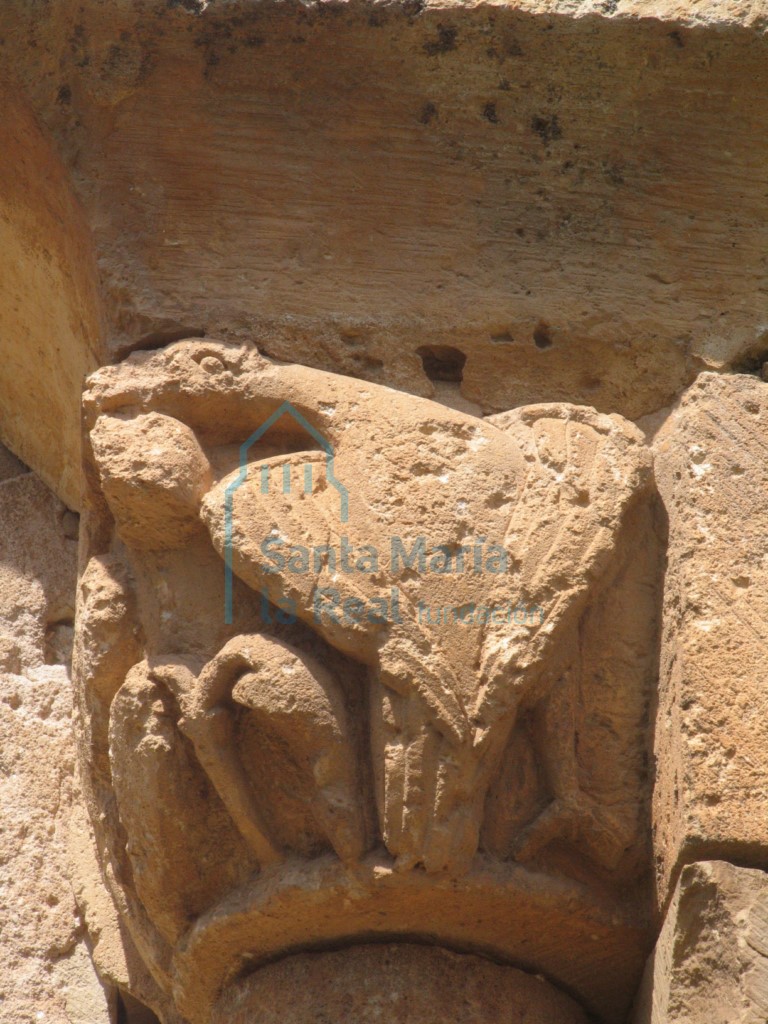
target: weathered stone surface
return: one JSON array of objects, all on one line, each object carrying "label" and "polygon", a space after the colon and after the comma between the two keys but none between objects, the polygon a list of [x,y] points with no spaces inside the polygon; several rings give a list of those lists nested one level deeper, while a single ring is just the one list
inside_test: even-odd
[{"label": "weathered stone surface", "polygon": [[78,408],[84,377],[102,361],[102,328],[93,240],[59,152],[38,126],[33,115],[10,88],[1,92],[3,114],[0,124],[0,363],[0,440],[11,447],[72,509],[80,506],[80,421]]},{"label": "weathered stone surface", "polygon": [[91,377],[85,397],[89,487],[78,614],[76,664],[82,757],[89,805],[106,876],[135,943],[159,985],[193,1024],[207,1024],[211,1008],[244,955],[256,964],[316,942],[349,944],[357,936],[420,935],[426,918],[434,939],[460,949],[483,949],[545,973],[611,1021],[623,1014],[647,948],[644,888],[648,865],[645,730],[655,669],[659,540],[651,496],[650,456],[640,432],[625,420],[571,404],[530,406],[484,420],[369,383],[268,360],[249,345],[187,339],[157,352],[139,352]]},{"label": "weathered stone surface", "polygon": [[693,863],[683,869],[654,953],[649,961],[632,1024],[762,1024],[768,1017],[768,876],[761,871],[738,867],[721,861]]},{"label": "weathered stone surface", "polygon": [[73,897],[72,866],[68,853],[69,832],[76,801],[74,743],[71,726],[72,694],[68,672],[75,587],[77,521],[39,479],[4,450],[0,449],[0,708],[0,980],[0,1018],[4,1024],[28,1024],[37,1020],[55,1024],[109,1024],[111,1019],[107,996],[92,967],[82,921]]},{"label": "weathered stone surface", "polygon": [[17,674],[50,663],[69,663],[71,654],[77,551],[78,520],[40,480],[4,449],[0,449],[0,670]]},{"label": "weathered stone surface", "polygon": [[764,151],[768,105],[759,100],[767,44],[756,3],[543,2],[515,4],[178,2],[57,3],[55,18],[41,0],[6,0],[0,15],[8,73],[18,82],[72,175],[96,242],[106,304],[110,355],[195,333],[255,340],[268,354],[455,402],[462,396],[491,413],[529,402],[566,400],[638,418],[670,402],[704,364],[720,365],[764,344]]},{"label": "weathered stone surface", "polygon": [[71,689],[66,669],[59,665],[25,669],[24,675],[0,673],[0,805],[3,811],[0,838],[0,1018],[4,1024],[27,1024],[39,1020],[55,1024],[111,1024],[107,995],[98,980],[89,956],[84,929],[73,896],[67,836],[73,803],[74,749],[71,728]]},{"label": "weathered stone surface", "polygon": [[[764,867],[768,848],[765,549],[767,386],[756,378],[700,376],[701,368],[757,370],[765,351],[766,12],[752,0],[522,0],[518,3],[199,0],[6,0],[0,7],[3,114],[0,140],[0,436],[38,475],[0,448],[0,863],[0,1020],[70,1024],[143,1021],[152,1006],[165,1024],[276,1020],[375,1019],[387,994],[387,1017],[407,1021],[583,1020],[583,1012],[622,1024],[651,941],[649,725],[655,720],[653,838],[660,909],[683,870],[644,988],[636,1024],[761,1024],[767,1018],[763,876],[743,868],[685,863],[716,857]],[[420,533],[446,557],[497,540],[510,565],[495,581],[383,562],[360,579],[324,557],[305,572],[266,555],[265,537],[305,546],[384,546],[394,532],[410,547]],[[86,522],[80,579],[75,707],[87,811],[78,804],[68,723],[76,517],[81,495],[80,392],[87,371],[135,355],[97,375],[86,394]],[[662,650],[658,652],[664,530],[643,440],[621,414],[651,429],[689,388],[654,441],[669,536]],[[288,400],[301,417],[277,421],[246,455],[256,486],[240,486],[242,443]],[[527,610],[523,621],[464,620],[510,596]],[[470,957],[477,950],[551,981]],[[260,487],[262,470],[294,492]]]},{"label": "weathered stone surface", "polygon": [[587,1017],[577,1003],[540,978],[472,956],[460,956],[441,949],[406,944],[361,946],[330,953],[303,953],[261,969],[231,989],[215,1008],[210,1024],[251,1024],[257,1018],[260,1024],[323,1024],[328,1021],[361,1024],[379,1024],[384,1020],[396,1024],[586,1024]]},{"label": "weathered stone surface", "polygon": [[656,476],[669,518],[669,549],[665,588],[664,635],[655,744],[657,770],[654,809],[655,844],[661,903],[666,897],[669,881],[680,862],[712,858],[731,858],[740,863],[763,864],[768,840],[768,709],[764,681],[768,672],[768,574],[765,550],[765,525],[768,520],[768,474],[765,439],[768,422],[768,386],[756,377],[703,374],[687,393],[655,441]]}]

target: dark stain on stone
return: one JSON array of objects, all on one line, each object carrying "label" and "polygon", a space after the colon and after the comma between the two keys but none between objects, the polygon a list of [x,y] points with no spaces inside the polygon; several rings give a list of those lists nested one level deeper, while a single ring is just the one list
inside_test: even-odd
[{"label": "dark stain on stone", "polygon": [[624,184],[625,180],[623,174],[623,167],[618,163],[614,162],[604,166],[604,176],[609,183],[617,187]]},{"label": "dark stain on stone", "polygon": [[550,117],[542,116],[534,116],[531,120],[531,127],[535,134],[539,136],[546,145],[562,137],[562,128],[556,114]]},{"label": "dark stain on stone", "polygon": [[535,346],[539,349],[542,350],[552,347],[553,343],[548,326],[543,323],[539,323],[533,331],[533,338]]},{"label": "dark stain on stone", "polygon": [[461,350],[452,346],[440,345],[428,345],[417,348],[417,354],[421,359],[425,374],[430,381],[462,382],[463,372],[467,357]]},{"label": "dark stain on stone", "polygon": [[419,16],[424,12],[426,5],[426,0],[406,0],[402,5],[402,10],[406,17],[410,19],[413,19]]},{"label": "dark stain on stone", "polygon": [[482,113],[484,118],[492,124],[499,124],[499,119],[495,102],[489,102],[484,105]]},{"label": "dark stain on stone", "polygon": [[452,26],[438,25],[438,34],[437,39],[426,42],[423,45],[424,52],[431,56],[440,55],[455,50],[457,47],[458,30]]},{"label": "dark stain on stone", "polygon": [[166,0],[166,6],[168,10],[180,8],[192,14],[199,16],[203,14],[206,6],[204,0]]}]

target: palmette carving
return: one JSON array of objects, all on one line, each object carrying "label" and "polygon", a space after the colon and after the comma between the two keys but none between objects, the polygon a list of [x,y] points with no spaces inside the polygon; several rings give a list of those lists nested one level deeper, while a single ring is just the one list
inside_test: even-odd
[{"label": "palmette carving", "polygon": [[[160,984],[168,989],[196,945],[238,894],[295,877],[297,865],[330,856],[373,894],[381,874],[367,875],[370,858],[398,873],[425,872],[425,878],[470,879],[489,856],[519,871],[562,873],[602,895],[626,885],[643,861],[642,719],[653,673],[654,599],[633,618],[615,610],[655,586],[650,459],[638,431],[620,418],[569,405],[531,406],[482,420],[383,388],[301,367],[275,365],[247,347],[188,340],[157,353],[140,353],[93,376],[85,400],[91,485],[76,664],[82,706],[97,724],[81,738],[98,829],[139,942]],[[593,667],[582,643],[590,617],[618,627],[618,646],[638,652],[607,685],[628,691],[622,716],[603,725],[583,694]],[[619,804],[579,752],[602,728],[616,736],[622,772],[633,780]],[[335,934],[417,930],[379,893],[374,927],[364,910],[331,926]],[[119,577],[124,623],[107,620],[91,595],[114,592]],[[240,954],[257,958],[275,951],[260,932]],[[101,640],[121,636],[118,655],[105,660]],[[289,948],[297,940],[277,937],[275,948]]]}]

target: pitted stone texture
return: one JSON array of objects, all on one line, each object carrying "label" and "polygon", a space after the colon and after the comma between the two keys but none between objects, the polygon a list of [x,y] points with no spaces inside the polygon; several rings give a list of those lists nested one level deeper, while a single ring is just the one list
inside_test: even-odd
[{"label": "pitted stone texture", "polygon": [[[75,405],[85,371],[128,352],[197,333],[255,340],[274,357],[363,378],[487,414],[529,402],[572,401],[636,418],[669,404],[703,366],[723,366],[760,351],[763,333],[764,168],[767,104],[754,101],[767,47],[757,0],[621,0],[528,0],[518,3],[268,3],[153,0],[107,4],[62,0],[51,18],[42,0],[4,0],[0,19],[14,96],[25,94],[32,109],[19,117],[4,96],[2,268],[4,389],[0,433],[72,505],[78,502],[79,436]],[[103,288],[96,296],[93,248]],[[67,173],[75,181],[82,212],[72,197]]]},{"label": "pitted stone texture", "polygon": [[71,656],[77,550],[77,519],[35,474],[31,473],[5,449],[0,448],[0,671],[20,673],[47,663],[69,663]]},{"label": "pitted stone texture", "polygon": [[72,866],[68,856],[68,832],[74,800],[74,746],[71,728],[71,686],[64,666],[43,666],[26,670],[24,675],[0,674],[0,871],[0,1018],[4,1024],[30,1024],[39,1020],[49,1024],[110,1024],[109,1000],[97,977],[87,949],[83,924],[75,904],[71,882]]},{"label": "pitted stone texture", "polygon": [[77,519],[37,477],[0,446],[0,823],[0,1019],[5,1024],[107,1024],[111,1020],[107,996],[94,971],[72,890],[73,861],[69,857],[70,828],[77,805],[74,740],[72,732],[72,689],[68,674],[76,581]]},{"label": "pitted stone texture", "polygon": [[425,918],[435,941],[460,949],[483,949],[546,974],[612,1021],[622,1018],[647,952],[646,722],[654,676],[659,536],[653,513],[651,458],[641,433],[623,418],[567,403],[527,406],[483,420],[379,385],[271,360],[251,345],[205,338],[133,354],[93,375],[84,395],[88,484],[75,659],[82,761],[100,857],[123,920],[159,985],[191,1022],[208,1024],[209,1007],[244,955],[259,963],[315,942],[351,942],[355,935],[419,935]]},{"label": "pitted stone texture", "polygon": [[0,11],[0,32],[15,60],[8,65],[71,167],[96,240],[107,309],[111,356],[195,333],[254,339],[274,356],[452,401],[459,393],[487,413],[538,401],[573,401],[634,418],[666,405],[703,364],[720,365],[759,343],[765,321],[762,282],[766,104],[754,101],[767,53],[758,0],[621,0],[526,0],[522,3],[268,3],[147,0],[141,4],[61,2],[50,19],[41,0],[5,0]]},{"label": "pitted stone texture", "polygon": [[664,903],[671,878],[678,863],[715,857],[762,865],[768,840],[768,700],[764,681],[768,675],[768,559],[765,536],[768,513],[768,385],[752,375],[721,376],[705,373],[691,386],[655,441],[656,476],[669,519],[669,545],[659,703],[655,734],[657,764],[654,823],[660,903]]},{"label": "pitted stone texture", "polygon": [[539,977],[468,955],[457,955],[442,949],[409,944],[356,946],[334,952],[302,953],[261,969],[223,995],[215,1009],[210,1024],[274,1024],[382,1024],[385,1020],[389,1024],[587,1024],[587,1017],[577,1003]]},{"label": "pitted stone texture", "polygon": [[1,91],[3,115],[0,125],[0,381],[0,436],[72,509],[80,506],[80,429],[78,407],[84,376],[101,363],[101,320],[93,239],[60,152],[42,131],[35,114],[23,105],[18,88]]},{"label": "pitted stone texture", "polygon": [[768,876],[762,871],[737,867],[726,862],[713,861],[687,865],[682,872],[654,953],[649,960],[632,1024],[763,1024],[768,1018]]}]

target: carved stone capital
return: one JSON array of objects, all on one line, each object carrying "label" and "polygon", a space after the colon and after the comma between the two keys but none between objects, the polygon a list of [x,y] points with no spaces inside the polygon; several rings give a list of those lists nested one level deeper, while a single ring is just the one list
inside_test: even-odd
[{"label": "carved stone capital", "polygon": [[101,370],[91,378],[85,397],[88,489],[74,669],[85,715],[80,750],[104,869],[129,930],[157,983],[191,1024],[223,1020],[247,990],[257,993],[262,966],[305,950],[350,947],[374,940],[432,944],[543,974],[605,1020],[621,1020],[648,950],[645,719],[655,671],[659,553],[650,458],[640,433],[622,418],[567,404],[530,406],[482,419],[369,383],[268,360],[251,347],[190,339]]}]

